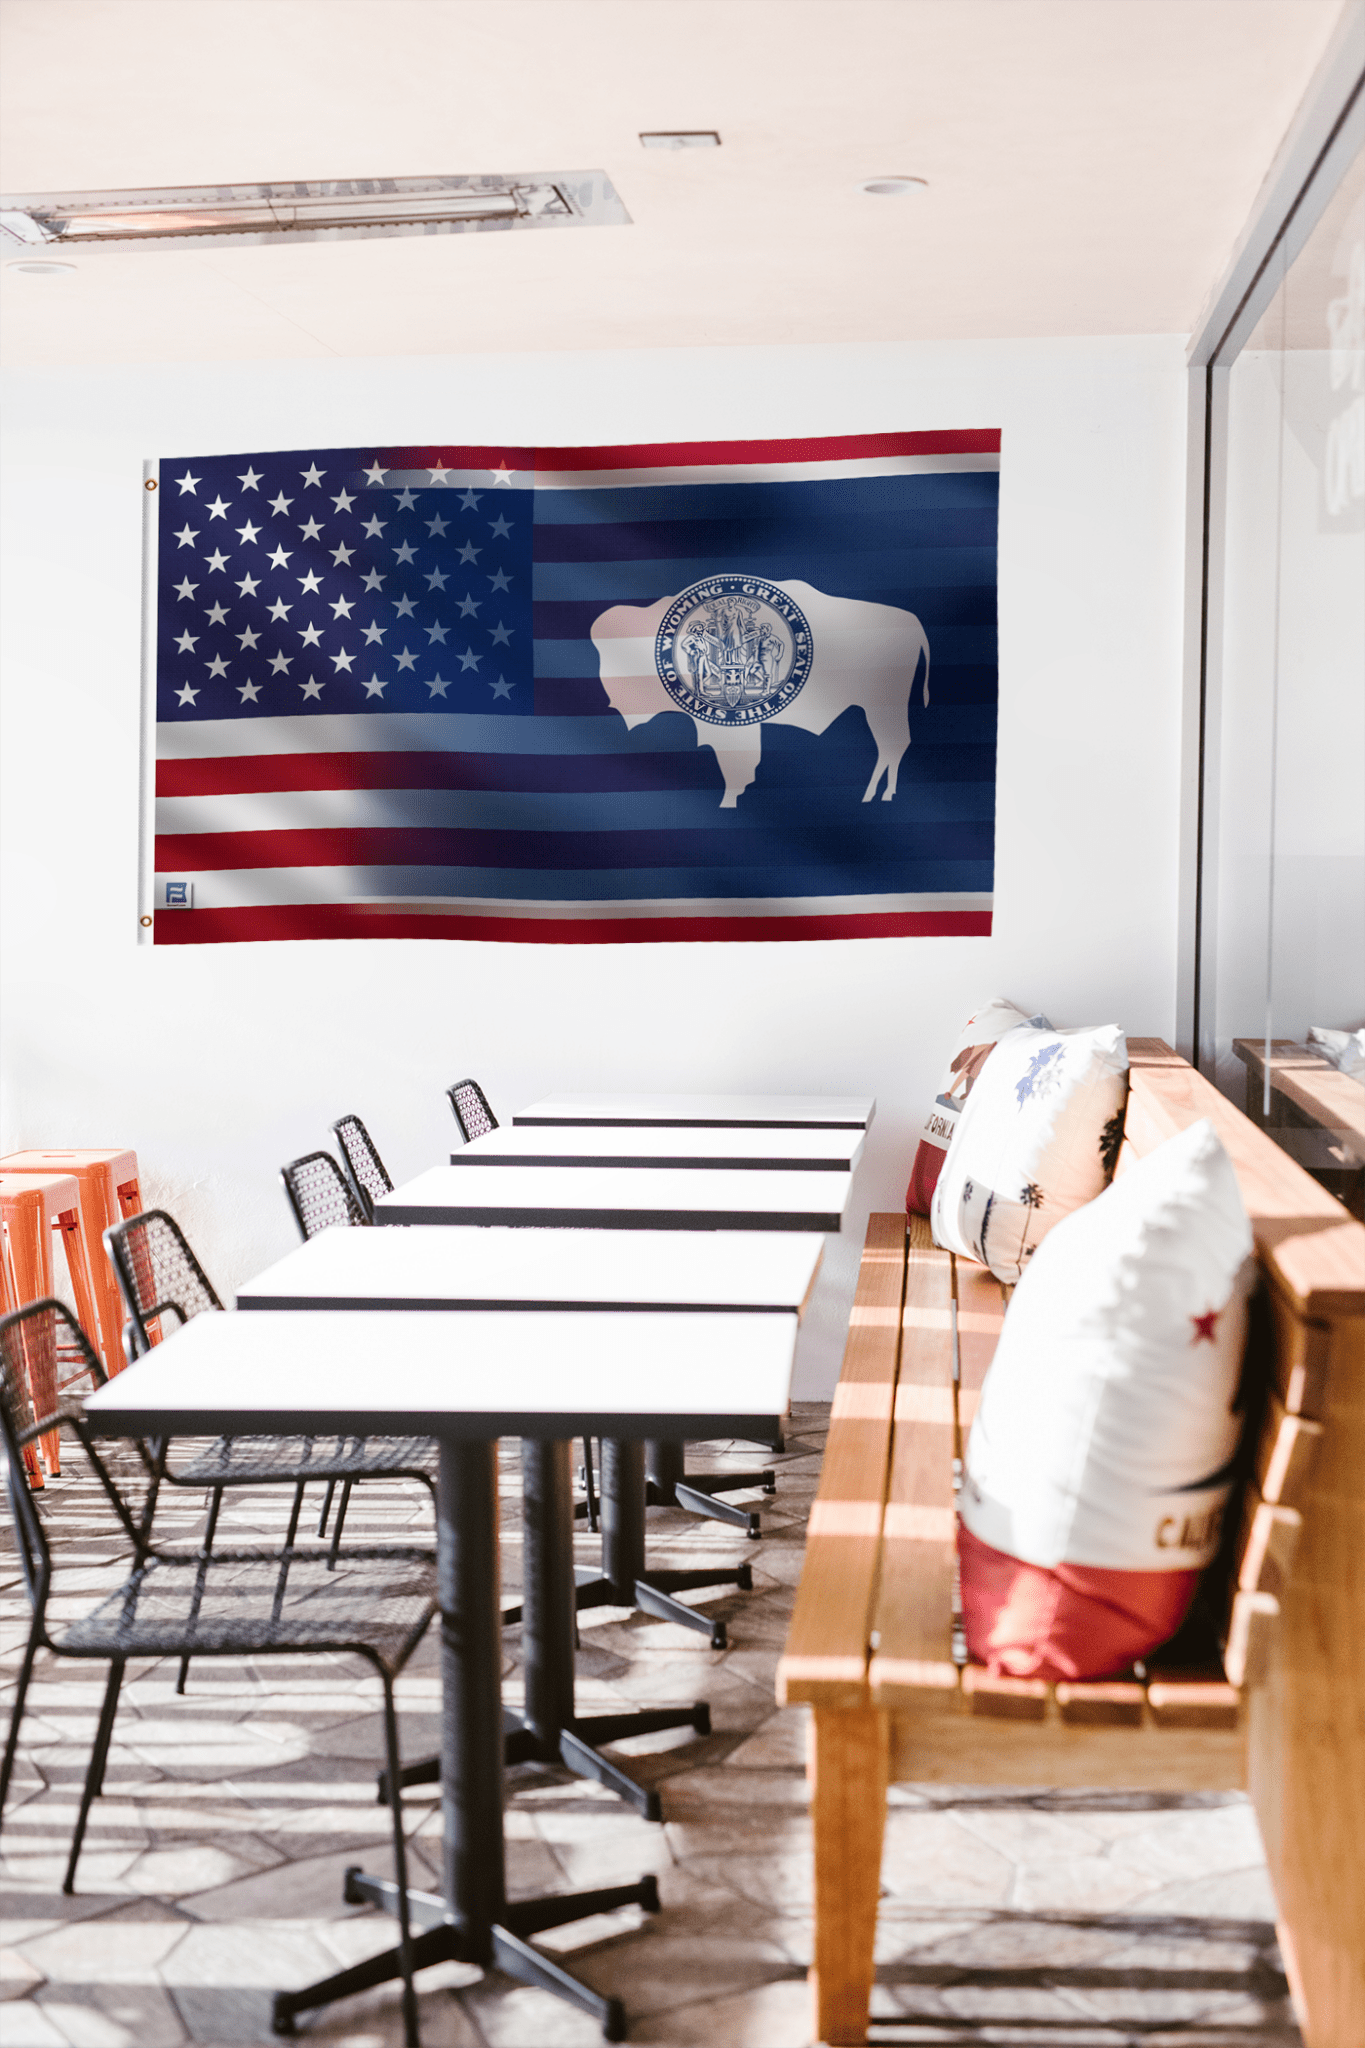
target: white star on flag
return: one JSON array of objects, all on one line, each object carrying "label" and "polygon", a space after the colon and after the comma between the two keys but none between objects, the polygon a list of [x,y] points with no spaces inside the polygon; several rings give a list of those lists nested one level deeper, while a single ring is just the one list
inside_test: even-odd
[{"label": "white star on flag", "polygon": [[376,458],[374,462],[364,473],[371,485],[382,486],[384,482],[386,472]]},{"label": "white star on flag", "polygon": [[320,699],[323,685],[310,676],[309,681],[301,686],[304,700],[311,698]]},{"label": "white star on flag", "polygon": [[197,485],[202,479],[194,476],[187,470],[184,477],[176,480],[182,495],[195,493]]},{"label": "white star on flag", "polygon": [[238,480],[244,490],[256,490],[261,480],[261,473],[256,472],[249,464],[248,472],[238,475]]},{"label": "white star on flag", "polygon": [[300,473],[305,486],[320,486],[323,474],[317,467],[316,464],[312,464],[308,470]]}]

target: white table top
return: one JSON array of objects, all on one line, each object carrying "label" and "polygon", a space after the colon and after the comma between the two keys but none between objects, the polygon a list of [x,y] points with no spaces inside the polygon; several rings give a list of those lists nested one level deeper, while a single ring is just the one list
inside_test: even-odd
[{"label": "white table top", "polygon": [[636,1310],[802,1312],[820,1262],[823,1240],[818,1234],[559,1230],[415,1226],[404,1229],[330,1229],[309,1240],[237,1290],[237,1306],[254,1312],[280,1309],[500,1310],[529,1307],[544,1310],[631,1312]]},{"label": "white table top", "polygon": [[663,1167],[718,1170],[851,1171],[859,1163],[865,1140],[864,1130],[831,1126],[813,1129],[672,1127],[516,1126],[487,1133],[451,1154],[451,1164],[578,1165],[588,1167]]},{"label": "white table top", "polygon": [[505,1435],[562,1440],[583,1434],[652,1439],[773,1435],[788,1405],[797,1315],[540,1312],[465,1313],[345,1311],[203,1313],[89,1397],[84,1408],[97,1433],[115,1435],[368,1432],[486,1440]]},{"label": "white table top", "polygon": [[576,1092],[549,1096],[527,1106],[511,1118],[513,1125],[683,1126],[721,1128],[769,1128],[816,1129],[827,1125],[863,1131],[870,1127],[875,1110],[875,1099],[808,1095],[672,1094]]},{"label": "white table top", "polygon": [[850,1173],[701,1170],[670,1168],[579,1168],[451,1164],[431,1169],[377,1200],[375,1223],[509,1225],[551,1228],[839,1231],[853,1181]]}]

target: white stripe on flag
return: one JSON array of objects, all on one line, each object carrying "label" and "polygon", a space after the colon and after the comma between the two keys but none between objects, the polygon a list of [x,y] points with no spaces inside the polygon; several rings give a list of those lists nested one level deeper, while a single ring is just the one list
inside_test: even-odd
[{"label": "white stripe on flag", "polygon": [[301,904],[355,903],[368,908],[422,912],[483,911],[501,916],[631,918],[672,915],[697,917],[816,916],[903,913],[990,912],[991,894],[970,892],[897,895],[786,897],[771,899],[560,899],[459,895],[407,896],[366,889],[385,869],[371,868],[331,867],[159,872],[155,880],[193,879],[195,910],[247,908]]},{"label": "white stripe on flag", "polygon": [[677,465],[655,468],[537,472],[534,480],[537,493],[569,489],[695,486],[743,484],[796,484],[848,479],[999,471],[1001,459],[999,453],[954,453],[950,454],[891,456],[846,460],[686,466]]},{"label": "white stripe on flag", "polygon": [[503,754],[621,753],[621,723],[614,714],[573,717],[393,712],[378,714],[289,716],[217,720],[162,721],[157,727],[158,760],[172,761],[297,753],[457,752]]}]

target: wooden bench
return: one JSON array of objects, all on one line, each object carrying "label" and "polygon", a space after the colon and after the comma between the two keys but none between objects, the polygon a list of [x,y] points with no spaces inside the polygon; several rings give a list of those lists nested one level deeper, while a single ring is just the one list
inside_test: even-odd
[{"label": "wooden bench", "polygon": [[814,2035],[832,2045],[866,2040],[887,1781],[1165,1789],[1249,1789],[1258,1816],[1279,1907],[1284,1958],[1308,2048],[1360,2048],[1365,2041],[1365,1229],[1215,1089],[1159,1041],[1131,1041],[1132,1083],[1121,1168],[1206,1115],[1230,1152],[1252,1220],[1262,1281],[1252,1326],[1271,1379],[1254,1469],[1231,1542],[1221,1662],[1175,1666],[1162,1654],[1121,1682],[1070,1685],[994,1678],[954,1650],[955,1471],[1004,1314],[1007,1294],[985,1269],[935,1249],[922,1219],[871,1217],[798,1598],[778,1678],[778,1700],[813,1709],[809,1760],[815,1852]]}]

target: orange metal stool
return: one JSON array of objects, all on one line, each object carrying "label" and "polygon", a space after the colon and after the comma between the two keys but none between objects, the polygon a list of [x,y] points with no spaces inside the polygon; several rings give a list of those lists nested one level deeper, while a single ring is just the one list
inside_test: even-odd
[{"label": "orange metal stool", "polygon": [[[79,1187],[72,1173],[0,1172],[0,1218],[7,1231],[14,1283],[21,1306],[54,1294],[51,1230],[61,1230],[79,1321],[89,1330],[97,1327],[95,1301],[82,1228]],[[37,1415],[51,1413],[56,1407],[59,1389],[57,1357],[34,1352],[33,1383],[29,1390]],[[52,1477],[60,1474],[60,1434],[54,1429],[40,1439],[44,1465]]]},{"label": "orange metal stool", "polygon": [[81,1232],[99,1319],[87,1319],[83,1308],[79,1316],[111,1377],[126,1364],[121,1341],[124,1313],[112,1267],[101,1245],[102,1231],[142,1210],[136,1152],[120,1148],[76,1149],[32,1149],[0,1157],[0,1175],[61,1174],[75,1176],[80,1192]]}]

